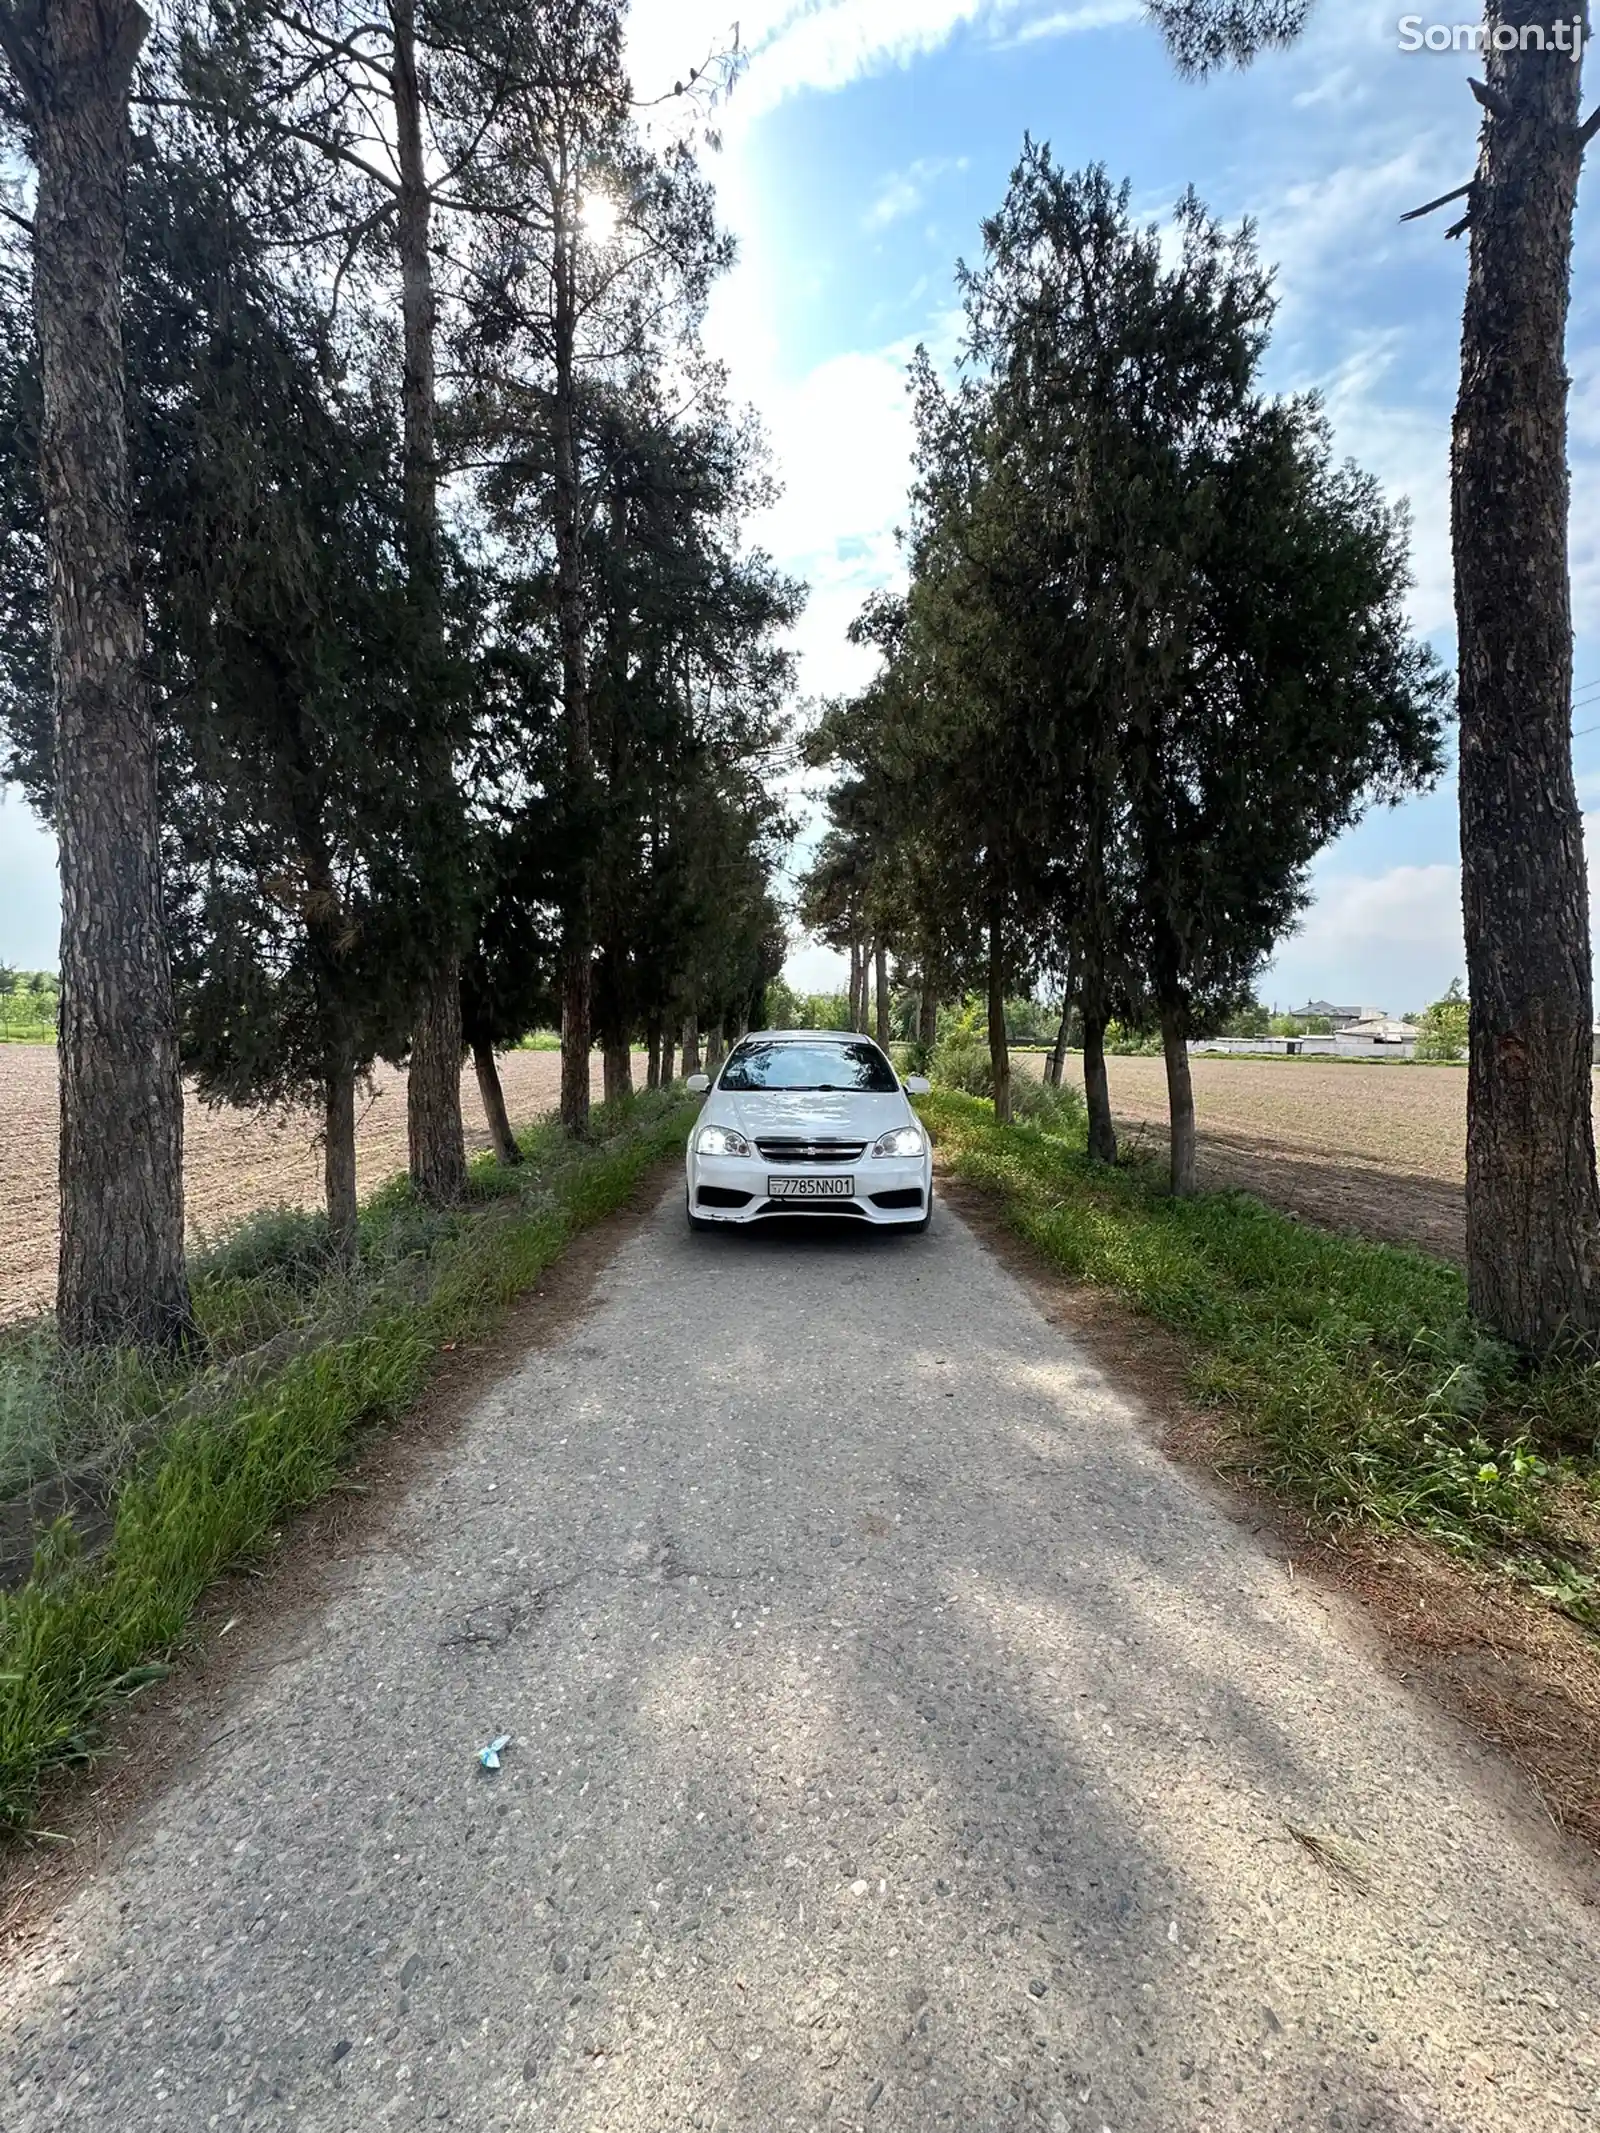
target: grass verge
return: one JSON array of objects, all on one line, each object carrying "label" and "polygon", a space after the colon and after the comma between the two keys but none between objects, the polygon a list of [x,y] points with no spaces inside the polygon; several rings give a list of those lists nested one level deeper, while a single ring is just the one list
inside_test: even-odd
[{"label": "grass verge", "polygon": [[672,1095],[641,1097],[619,1115],[598,1112],[596,1141],[578,1149],[549,1127],[523,1137],[525,1164],[511,1172],[475,1165],[470,1204],[443,1214],[420,1207],[400,1180],[363,1209],[360,1263],[350,1271],[329,1264],[322,1218],[284,1209],[255,1218],[202,1256],[194,1268],[194,1298],[205,1341],[200,1358],[162,1373],[126,1358],[88,1370],[65,1368],[40,1328],[10,1342],[0,1360],[0,1414],[9,1418],[13,1486],[19,1457],[60,1463],[86,1452],[114,1466],[107,1545],[90,1555],[70,1517],[40,1533],[28,1582],[0,1596],[0,1829],[27,1830],[46,1771],[92,1755],[96,1720],[109,1700],[162,1674],[205,1587],[227,1567],[264,1550],[285,1515],[320,1498],[336,1481],[363,1430],[397,1414],[418,1395],[440,1349],[478,1336],[550,1266],[577,1232],[621,1205],[648,1169],[681,1145],[694,1106]]},{"label": "grass verge", "polygon": [[1239,1192],[1174,1201],[1154,1164],[1090,1165],[1076,1120],[997,1126],[989,1103],[939,1088],[919,1104],[948,1172],[988,1192],[1009,1224],[1063,1275],[1115,1291],[1127,1304],[1183,1334],[1193,1346],[1189,1388],[1199,1400],[1227,1411],[1242,1471],[1327,1524],[1356,1520],[1381,1530],[1414,1529],[1512,1579],[1591,1631],[1600,1632],[1600,1365],[1568,1361],[1530,1367],[1472,1320],[1460,1271],[1419,1252],[1333,1235],[1280,1214]]}]

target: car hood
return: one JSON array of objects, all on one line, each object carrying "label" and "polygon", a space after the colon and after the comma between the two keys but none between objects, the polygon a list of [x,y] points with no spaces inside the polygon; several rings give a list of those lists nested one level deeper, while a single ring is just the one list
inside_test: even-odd
[{"label": "car hood", "polygon": [[735,1126],[751,1139],[769,1137],[872,1139],[879,1134],[912,1121],[912,1113],[903,1092],[863,1093],[837,1091],[731,1091],[714,1093],[704,1114],[707,1121]]}]

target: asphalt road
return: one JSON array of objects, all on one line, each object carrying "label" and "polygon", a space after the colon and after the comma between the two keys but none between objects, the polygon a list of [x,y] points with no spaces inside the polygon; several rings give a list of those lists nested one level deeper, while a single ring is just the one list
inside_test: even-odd
[{"label": "asphalt road", "polygon": [[[1123,1401],[947,1210],[929,1237],[686,1235],[675,1194],[612,1263],[590,1315],[498,1388],[282,1661],[236,1687],[227,1744],[176,1778],[1,1991],[4,2132],[146,2133],[217,2126],[555,2128],[564,2133],[761,2133],[792,2127],[1190,2133],[1205,2129],[1545,2129],[1600,2125],[1600,1915],[1510,1774],[1374,1666],[1348,1625],[1152,1450]],[[511,1734],[498,1775],[479,1769],[476,1748]]]}]

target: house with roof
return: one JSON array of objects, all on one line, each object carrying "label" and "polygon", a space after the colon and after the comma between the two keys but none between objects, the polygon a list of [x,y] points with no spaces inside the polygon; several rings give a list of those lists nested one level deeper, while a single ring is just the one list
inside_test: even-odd
[{"label": "house with roof", "polygon": [[1322,999],[1290,1011],[1294,1018],[1302,1021],[1327,1020],[1335,1033],[1349,1026],[1386,1019],[1383,1008],[1363,1005],[1338,1005]]}]

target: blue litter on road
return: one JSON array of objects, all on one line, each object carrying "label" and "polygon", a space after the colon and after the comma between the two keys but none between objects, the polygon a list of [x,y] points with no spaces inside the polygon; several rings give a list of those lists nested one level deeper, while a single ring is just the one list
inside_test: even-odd
[{"label": "blue litter on road", "polygon": [[483,1768],[491,1771],[498,1770],[501,1766],[501,1752],[511,1744],[511,1737],[503,1735],[496,1737],[485,1747],[478,1752],[478,1760]]}]

